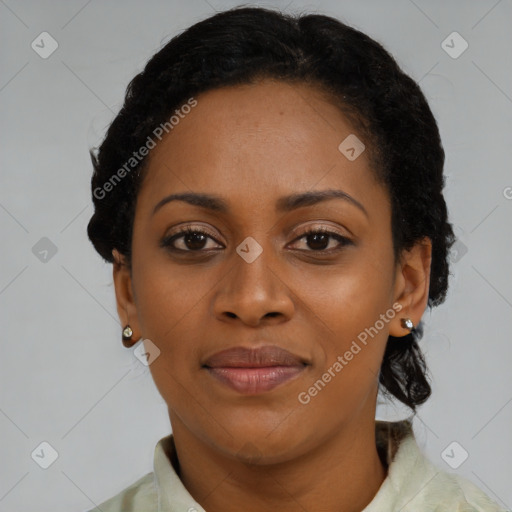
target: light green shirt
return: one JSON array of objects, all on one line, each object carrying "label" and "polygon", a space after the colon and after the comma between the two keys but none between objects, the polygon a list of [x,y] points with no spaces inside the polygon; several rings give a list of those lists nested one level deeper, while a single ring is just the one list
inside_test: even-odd
[{"label": "light green shirt", "polygon": [[[390,423],[376,420],[376,441],[379,454],[388,466],[388,474],[374,498],[362,512],[506,512],[470,481],[454,474],[445,472],[431,463],[421,452],[408,421]],[[154,471],[147,474],[116,495],[88,512],[207,512],[192,497],[182,483],[175,469],[178,465],[173,436],[170,435],[159,440],[154,450]]]}]

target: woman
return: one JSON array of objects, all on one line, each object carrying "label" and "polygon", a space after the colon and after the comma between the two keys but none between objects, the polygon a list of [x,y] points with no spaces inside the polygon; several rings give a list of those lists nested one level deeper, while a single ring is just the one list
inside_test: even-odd
[{"label": "woman", "polygon": [[87,231],[99,255],[112,264],[118,312],[123,325],[123,343],[129,348],[142,339],[139,352],[146,360],[159,391],[167,404],[173,433],[156,444],[154,470],[96,509],[106,511],[354,511],[498,511],[502,509],[472,483],[431,464],[418,449],[409,419],[395,423],[375,420],[378,388],[414,410],[431,396],[425,363],[418,345],[423,312],[444,300],[448,283],[448,252],[454,238],[442,192],[444,155],[436,122],[417,84],[400,70],[393,58],[374,40],[332,18],[318,15],[289,16],[259,8],[236,8],[197,23],[163,47],[129,85],[124,105],[94,157],[92,188],[95,211]]}]

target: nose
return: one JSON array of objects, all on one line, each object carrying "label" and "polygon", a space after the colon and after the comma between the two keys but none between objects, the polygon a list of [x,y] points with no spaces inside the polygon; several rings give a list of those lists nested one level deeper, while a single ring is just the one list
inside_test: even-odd
[{"label": "nose", "polygon": [[214,314],[220,320],[226,322],[240,322],[253,327],[282,323],[292,318],[294,311],[293,293],[287,281],[284,271],[270,256],[271,249],[265,249],[258,258],[250,263],[242,259],[238,254],[234,254],[234,264],[232,268],[218,285],[218,291],[214,294],[213,303]]}]

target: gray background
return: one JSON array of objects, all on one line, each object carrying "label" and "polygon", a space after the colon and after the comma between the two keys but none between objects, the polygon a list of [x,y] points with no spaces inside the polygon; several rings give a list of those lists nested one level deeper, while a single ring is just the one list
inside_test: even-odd
[{"label": "gray background", "polygon": [[[1,249],[0,302],[2,355],[0,359],[0,415],[1,443],[0,511],[82,511],[118,492],[152,469],[154,444],[170,431],[166,407],[153,384],[148,370],[121,343],[110,266],[103,263],[86,237],[86,225],[92,213],[89,184],[91,172],[88,148],[100,142],[106,127],[120,107],[127,83],[168,38],[217,10],[235,6],[238,2],[212,0],[123,2],[75,1],[0,1],[1,64],[0,101],[2,132],[0,204]],[[458,239],[450,291],[446,303],[425,316],[426,334],[422,343],[433,377],[433,395],[414,421],[418,440],[428,457],[443,469],[466,476],[505,507],[512,508],[512,385],[510,332],[512,325],[512,274],[510,270],[512,191],[510,152],[512,116],[510,0],[452,1],[427,0],[288,2],[258,3],[262,5],[319,12],[336,16],[380,41],[424,90],[439,123],[446,153],[447,201]],[[470,454],[467,460],[455,471],[446,464],[440,453],[455,440]],[[60,456],[44,471],[30,456],[43,440],[51,444]],[[30,46],[43,30],[49,32],[60,47],[44,60]],[[455,60],[440,45],[455,30],[470,44],[467,50]],[[397,420],[404,410],[382,405],[378,417]],[[48,237],[58,252],[41,253],[49,243],[41,238]]]}]

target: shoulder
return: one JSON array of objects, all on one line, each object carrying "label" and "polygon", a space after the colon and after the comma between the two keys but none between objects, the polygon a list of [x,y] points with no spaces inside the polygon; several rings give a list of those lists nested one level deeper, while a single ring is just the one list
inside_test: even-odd
[{"label": "shoulder", "polygon": [[153,472],[147,474],[114,496],[100,504],[95,508],[86,512],[134,512],[142,510],[158,510],[158,496]]},{"label": "shoulder", "polygon": [[[418,444],[412,430],[403,429],[396,435],[391,431],[387,438],[396,441],[396,449],[392,449],[388,461],[389,465],[387,477],[375,497],[363,512],[391,512],[398,509],[404,512],[506,512],[477,486],[467,479],[454,473],[450,473],[433,464],[423,453]],[[382,447],[383,438],[379,438]]]},{"label": "shoulder", "polygon": [[421,479],[416,475],[417,480],[421,482],[425,486],[411,502],[414,510],[422,510],[436,512],[507,512],[502,508],[478,487],[470,481],[460,476],[446,472],[429,463],[431,469],[428,474],[428,478]]}]

